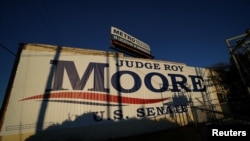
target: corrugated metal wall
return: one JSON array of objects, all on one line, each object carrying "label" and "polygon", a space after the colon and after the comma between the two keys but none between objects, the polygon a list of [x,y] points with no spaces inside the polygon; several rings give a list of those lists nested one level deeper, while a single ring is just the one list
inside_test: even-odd
[{"label": "corrugated metal wall", "polygon": [[[59,47],[47,45],[31,44],[26,44],[24,50],[22,50],[11,92],[5,115],[1,119],[3,123],[1,130],[2,139],[17,138],[20,140],[35,140],[47,137],[51,139],[74,136],[80,139],[84,139],[93,140],[137,134],[178,126],[184,126],[194,122],[194,118],[190,106],[199,105],[201,101],[207,104],[208,100],[214,99],[208,104],[214,104],[218,103],[217,97],[216,93],[209,93],[215,89],[209,86],[205,86],[203,82],[208,78],[208,71],[203,68],[190,67],[180,63],[164,61],[129,58],[107,52],[70,48]],[[199,116],[199,121],[203,121],[206,117]]]}]

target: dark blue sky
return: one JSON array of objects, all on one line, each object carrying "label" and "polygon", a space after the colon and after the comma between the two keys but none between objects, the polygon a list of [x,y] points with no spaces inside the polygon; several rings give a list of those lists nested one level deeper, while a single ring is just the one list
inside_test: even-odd
[{"label": "dark blue sky", "polygon": [[[177,0],[173,1],[161,0],[128,0],[124,1],[118,0],[0,0],[0,44],[1,44],[16,54],[19,43],[39,43],[91,49],[110,51],[114,51],[109,48],[110,44],[110,29],[112,25],[141,40],[150,45],[152,54],[156,60],[163,60],[184,63],[189,66],[200,67],[207,67],[222,62],[228,62],[229,58],[229,53],[224,40],[244,33],[250,26],[250,0]],[[1,47],[0,48],[0,61],[1,65],[0,74],[0,104],[2,102],[15,58],[16,57]]]}]

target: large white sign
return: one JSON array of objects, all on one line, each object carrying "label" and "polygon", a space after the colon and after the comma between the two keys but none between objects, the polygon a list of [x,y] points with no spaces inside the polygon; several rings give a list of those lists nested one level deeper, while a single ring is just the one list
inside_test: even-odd
[{"label": "large white sign", "polygon": [[[206,92],[210,88],[203,84],[207,77],[205,69],[200,69],[201,75],[197,73],[197,68],[185,66],[186,64],[160,61],[145,60],[121,57],[115,58],[115,55],[108,56],[104,53],[101,55],[93,55],[87,51],[83,51],[80,49],[56,49],[53,47],[43,47],[38,45],[34,46],[32,44],[26,46],[22,52],[19,60],[6,111],[2,122],[1,135],[16,134],[28,132],[33,132],[36,130],[44,130],[58,125],[62,128],[85,126],[106,123],[109,121],[117,122],[132,119],[137,119],[154,118],[163,116],[170,117],[174,115],[184,113],[190,117],[192,117],[189,105],[189,98],[200,98],[202,93]],[[70,120],[72,124],[66,125]],[[183,90],[188,94],[182,94]],[[128,38],[124,34],[123,38]]]}]

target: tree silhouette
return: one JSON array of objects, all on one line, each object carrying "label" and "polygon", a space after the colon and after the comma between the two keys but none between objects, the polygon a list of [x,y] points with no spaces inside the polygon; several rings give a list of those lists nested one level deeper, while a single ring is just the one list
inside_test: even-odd
[{"label": "tree silhouette", "polygon": [[239,52],[234,54],[238,62],[239,67],[241,72],[244,77],[245,82],[247,82],[246,85],[243,81],[240,75],[235,63],[231,57],[229,63],[218,63],[209,68],[216,72],[217,72],[218,76],[214,77],[213,80],[216,83],[222,86],[227,89],[227,101],[229,105],[230,111],[234,114],[245,116],[249,116],[250,108],[250,101],[249,94],[247,89],[250,85],[250,58],[249,51],[244,51],[246,52]]}]

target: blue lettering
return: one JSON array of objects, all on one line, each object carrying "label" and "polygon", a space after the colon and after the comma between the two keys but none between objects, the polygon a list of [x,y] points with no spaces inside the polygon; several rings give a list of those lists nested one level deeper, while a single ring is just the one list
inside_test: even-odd
[{"label": "blue lettering", "polygon": [[[131,71],[119,71],[117,72],[112,76],[111,81],[112,85],[117,91],[125,93],[132,93],[140,89],[141,85],[141,80],[139,76],[135,73]],[[121,86],[120,77],[125,74],[128,74],[132,76],[134,80],[134,86],[130,89],[126,89]]]},{"label": "blue lettering", "polygon": [[75,65],[73,61],[66,61],[52,60],[51,63],[52,64],[56,66],[54,74],[54,81],[53,85],[52,90],[64,90],[66,89],[62,88],[63,83],[64,69],[66,70],[67,74],[71,84],[73,90],[81,90],[84,88],[91,73],[94,71],[94,83],[93,85],[94,87],[90,89],[87,90],[91,91],[95,91],[106,92],[110,90],[105,88],[104,87],[104,68],[109,66],[107,65],[109,64],[99,63],[89,63],[89,64],[81,79],[80,78],[77,72]]},{"label": "blue lettering", "polygon": [[[109,67],[109,64],[105,63],[95,63],[93,62],[89,63],[83,74],[81,78],[79,76],[75,65],[73,61],[51,60],[51,64],[54,65],[54,71],[53,75],[54,79],[53,84],[51,90],[55,91],[58,90],[66,90],[70,88],[63,88],[63,82],[65,74],[64,73],[66,72],[72,88],[74,90],[83,90],[87,83],[91,74],[93,73],[93,87],[88,89],[90,91],[108,92],[110,88],[105,88],[104,83],[105,73],[104,69]],[[123,71],[118,71],[111,76],[111,83],[114,89],[120,92],[127,93],[132,93],[137,91],[141,88],[142,80],[138,74],[132,71],[122,70]],[[146,74],[144,79],[144,83],[147,89],[153,92],[163,92],[168,90],[169,84],[168,80],[163,74],[156,72],[151,72]],[[179,92],[183,89],[188,92],[192,91],[187,86],[187,79],[184,75],[178,74],[167,74],[170,78],[172,83],[172,87],[171,92]],[[207,86],[203,85],[204,80],[201,76],[189,75],[189,77],[191,80],[193,88],[193,92],[202,92],[206,91],[206,87]],[[120,84],[124,82],[120,81],[122,75],[130,75],[132,78],[134,83],[131,88],[125,88]],[[152,76],[158,76],[161,80],[162,84],[159,88],[155,88],[152,83]],[[142,67],[142,63],[135,63],[135,66],[139,68]],[[149,64],[146,63],[145,65],[147,69],[151,68]],[[133,63],[131,61],[129,65],[127,61],[125,65],[129,66]],[[121,67],[123,64],[121,60],[120,65]],[[158,68],[160,67],[155,67]],[[130,82],[125,82],[128,83]]]},{"label": "blue lettering", "polygon": [[[192,91],[188,88],[187,87],[186,85],[187,81],[186,77],[184,75],[176,74],[167,74],[171,77],[173,88],[171,91],[174,92],[179,92],[182,90],[177,86],[179,86],[185,90],[185,91],[189,92]],[[180,81],[177,81],[176,77],[177,79],[177,77],[181,79]]]},{"label": "blue lettering", "polygon": [[[168,86],[169,86],[167,78],[163,75],[159,73],[153,72],[155,73],[150,73],[145,76],[144,82],[147,88],[153,92],[161,92],[166,91],[168,90]],[[159,89],[154,88],[152,85],[151,80],[154,75],[156,75],[160,77],[162,81],[162,87]]]},{"label": "blue lettering", "polygon": [[200,76],[189,75],[189,76],[191,79],[193,86],[193,92],[202,92],[206,91],[206,86],[204,86],[202,82],[204,82],[203,78]]}]

